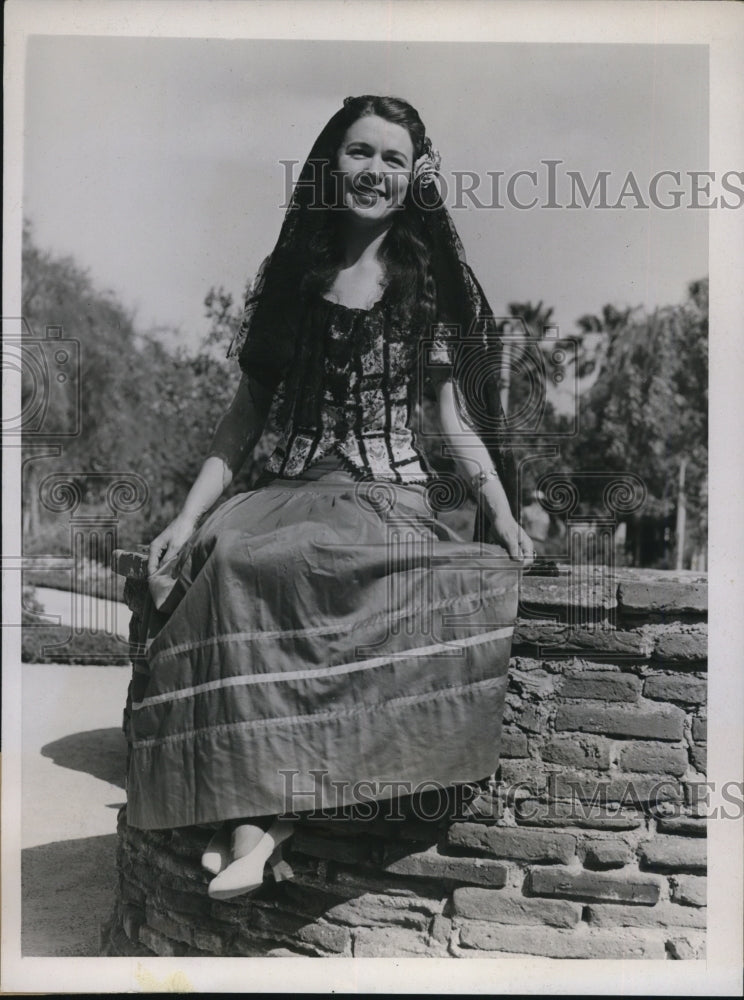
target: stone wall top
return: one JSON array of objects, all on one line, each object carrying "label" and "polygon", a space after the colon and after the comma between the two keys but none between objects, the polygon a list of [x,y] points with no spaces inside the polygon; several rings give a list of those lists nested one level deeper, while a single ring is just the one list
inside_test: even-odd
[{"label": "stone wall top", "polygon": [[[617,612],[625,618],[653,616],[679,618],[705,618],[707,611],[707,574],[693,571],[671,571],[625,567],[574,567],[558,565],[558,576],[540,576],[524,574],[521,581],[520,596],[522,605],[538,614],[543,613],[548,617],[562,617],[568,608],[600,609],[604,613]],[[133,580],[147,580],[147,547],[141,546],[136,550],[114,550],[111,567],[115,573]]]}]

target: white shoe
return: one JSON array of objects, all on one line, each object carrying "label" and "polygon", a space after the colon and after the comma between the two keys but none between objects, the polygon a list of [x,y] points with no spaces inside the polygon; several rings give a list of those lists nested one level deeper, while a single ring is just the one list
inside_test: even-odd
[{"label": "white shoe", "polygon": [[201,857],[201,866],[211,874],[216,875],[228,866],[231,860],[230,847],[230,832],[227,826],[223,825],[212,836]]},{"label": "white shoe", "polygon": [[294,833],[294,823],[277,819],[263,835],[256,846],[243,856],[235,856],[236,843],[240,838],[239,834],[240,826],[233,831],[232,850],[234,860],[209,883],[208,894],[210,898],[223,900],[254,891],[263,884],[265,864],[268,860],[273,867],[280,865],[282,854],[282,844]]}]

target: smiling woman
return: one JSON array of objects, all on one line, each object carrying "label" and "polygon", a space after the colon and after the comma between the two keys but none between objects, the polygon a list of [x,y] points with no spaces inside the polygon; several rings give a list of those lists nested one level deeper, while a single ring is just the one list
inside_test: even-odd
[{"label": "smiling woman", "polygon": [[[412,792],[426,782],[444,787],[485,777],[495,770],[520,567],[533,558],[532,544],[515,519],[515,474],[498,399],[497,368],[488,368],[496,327],[440,197],[421,199],[421,188],[431,186],[436,165],[419,113],[402,99],[367,96],[349,98],[323,129],[298,180],[278,241],[250,292],[241,329],[232,350],[243,370],[240,385],[181,513],[150,546],[150,612],[145,616],[146,668],[132,683],[128,823],[144,829],[222,823],[203,859],[214,899],[245,893],[262,884],[264,864],[293,832],[290,815],[309,808],[333,809]],[[197,528],[251,450],[277,397],[282,434],[255,489],[224,502]],[[434,405],[449,457],[455,457],[459,478],[437,472],[415,427],[424,400]],[[468,483],[479,504],[473,539],[462,537],[438,517],[443,494],[453,507],[465,500]]]},{"label": "smiling woman", "polygon": [[374,114],[359,119],[349,127],[338,151],[338,171],[342,181],[343,203],[360,222],[381,223],[394,211],[402,208],[410,184],[413,159],[413,144],[409,134],[405,128]]}]

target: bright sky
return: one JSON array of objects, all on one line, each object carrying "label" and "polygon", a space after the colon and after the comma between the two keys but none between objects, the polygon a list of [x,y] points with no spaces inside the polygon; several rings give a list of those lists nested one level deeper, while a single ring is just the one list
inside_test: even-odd
[{"label": "bright sky", "polygon": [[[443,160],[442,171],[450,184],[452,171],[539,172],[538,198],[547,199],[546,159],[559,160],[557,201],[570,201],[565,170],[580,170],[589,189],[598,171],[609,171],[609,203],[616,202],[628,172],[633,172],[647,201],[650,177],[659,170],[705,170],[708,165],[708,72],[706,46],[583,45],[173,39],[36,36],[28,48],[24,208],[42,248],[73,255],[100,287],[111,288],[136,314],[137,326],[176,325],[185,345],[195,346],[207,329],[202,301],[210,286],[220,284],[237,296],[278,235],[285,192],[284,160],[303,161],[318,132],[347,94],[388,93],[404,97],[417,107]],[[629,197],[625,209],[467,208],[452,211],[469,257],[497,313],[511,300],[544,299],[563,333],[570,333],[579,314],[599,311],[604,303],[651,306],[681,301],[688,282],[708,273],[708,212],[691,209],[635,209]],[[534,195],[529,180],[521,179],[515,193],[525,202]],[[663,198],[673,185],[667,181],[659,187]],[[491,200],[484,180],[482,200]]]}]

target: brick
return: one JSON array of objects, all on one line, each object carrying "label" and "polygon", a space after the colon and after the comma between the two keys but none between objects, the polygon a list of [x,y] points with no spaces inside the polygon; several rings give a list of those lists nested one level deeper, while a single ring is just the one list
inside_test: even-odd
[{"label": "brick", "polygon": [[200,827],[195,830],[191,828],[182,828],[173,830],[166,846],[171,851],[193,861],[199,861],[206,846],[217,827],[213,826],[205,829]]},{"label": "brick", "polygon": [[630,862],[632,855],[629,847],[625,842],[616,840],[604,840],[589,842],[583,849],[583,859],[585,867],[594,870],[604,870],[621,867]]},{"label": "brick", "polygon": [[708,640],[706,634],[689,632],[685,633],[677,633],[671,632],[658,636],[654,646],[652,658],[657,661],[664,662],[694,663],[707,661]]},{"label": "brick", "polygon": [[546,741],[541,748],[541,757],[545,761],[566,766],[573,767],[602,770],[607,770],[610,765],[610,742],[603,738],[566,736],[553,738]]},{"label": "brick", "polygon": [[374,846],[370,839],[362,836],[346,839],[335,837],[324,837],[308,832],[304,829],[298,827],[293,836],[291,846],[292,852],[302,853],[315,857],[344,862],[357,862],[369,860]]},{"label": "brick", "polygon": [[[356,868],[349,866],[334,865],[332,881],[329,886],[335,895],[348,897],[353,897],[365,892],[384,893],[434,900],[438,900],[447,890],[440,880],[427,879],[422,877],[410,877],[383,872],[376,868]],[[290,891],[289,883],[286,890]]]},{"label": "brick", "polygon": [[517,722],[522,729],[534,734],[542,734],[545,729],[545,717],[548,709],[544,705],[539,708],[535,705],[524,701],[516,695],[507,693],[504,715],[504,722],[511,724]]},{"label": "brick", "polygon": [[694,907],[705,907],[707,902],[707,878],[689,875],[676,875],[669,878],[671,899],[676,903],[685,908]]},{"label": "brick", "polygon": [[329,924],[314,923],[301,928],[298,934],[299,939],[305,944],[326,953],[339,954],[350,954],[351,944],[351,936],[348,930],[342,927],[335,927]]},{"label": "brick", "polygon": [[683,731],[684,714],[681,710],[673,708],[657,711],[629,710],[600,706],[578,705],[560,706],[555,717],[555,731],[573,731],[605,734],[610,736],[644,738],[672,741],[682,740]]},{"label": "brick", "polygon": [[193,935],[190,924],[185,921],[179,921],[148,902],[146,909],[146,922],[150,928],[170,939],[183,942],[189,945],[193,944]]},{"label": "brick", "polygon": [[703,960],[706,956],[706,937],[704,933],[685,932],[684,935],[676,934],[667,941],[668,958],[679,960]]},{"label": "brick", "polygon": [[663,816],[658,819],[657,827],[659,831],[663,833],[687,835],[691,836],[704,837],[707,835],[707,823],[705,817],[683,816],[673,816],[665,817]]},{"label": "brick", "polygon": [[639,854],[644,867],[653,871],[692,872],[706,871],[707,866],[707,842],[701,839],[669,835],[660,835],[640,845]]},{"label": "brick", "polygon": [[200,927],[193,927],[193,942],[196,947],[203,951],[216,956],[221,956],[230,953],[230,941],[229,937]]},{"label": "brick", "polygon": [[688,764],[686,749],[656,744],[649,742],[638,743],[630,743],[621,747],[619,758],[619,766],[626,771],[681,776],[686,772]]},{"label": "brick", "polygon": [[139,939],[141,943],[156,955],[162,957],[181,957],[189,955],[193,952],[185,942],[172,940],[145,924],[140,929]]},{"label": "brick", "polygon": [[281,941],[285,938],[296,935],[301,929],[309,923],[308,916],[300,912],[291,912],[285,909],[276,907],[268,904],[255,906],[245,920],[245,928],[255,934]]},{"label": "brick", "polygon": [[392,801],[376,803],[382,808],[389,805],[390,812],[377,815],[370,819],[359,819],[340,817],[309,818],[299,821],[297,829],[324,837],[339,837],[353,839],[360,835],[388,840],[401,838],[409,840],[435,841],[438,835],[439,821],[433,822],[419,821],[407,818],[401,819]]},{"label": "brick", "polygon": [[559,690],[560,696],[565,698],[582,699],[592,699],[609,701],[632,702],[637,701],[640,695],[641,681],[636,675],[611,672],[595,672],[587,671],[577,675],[565,676]]},{"label": "brick", "polygon": [[250,930],[245,930],[236,939],[232,946],[232,956],[241,957],[295,957],[304,955],[308,952],[297,950],[253,934]]},{"label": "brick", "polygon": [[478,796],[462,810],[462,815],[458,819],[487,823],[496,823],[502,820],[504,816],[504,802],[500,796],[492,792],[484,792]]},{"label": "brick", "polygon": [[170,913],[194,914],[200,916],[206,916],[210,911],[210,898],[204,894],[189,893],[166,886],[160,886],[158,893],[161,908]]},{"label": "brick", "polygon": [[432,939],[444,945],[448,944],[452,931],[452,920],[440,914],[436,914],[432,919],[429,933]]},{"label": "brick", "polygon": [[[323,917],[335,906],[347,899],[363,897],[376,900],[377,896],[362,889],[354,893],[344,894],[336,890],[335,884],[331,887],[333,891],[328,891],[324,883],[322,887],[302,885],[295,882],[288,882],[281,886],[280,912],[293,921],[299,921],[298,926],[306,924],[308,918],[317,919]],[[263,904],[257,901],[255,906],[272,911],[278,908],[269,901]],[[253,923],[250,916],[244,922],[248,927]]]},{"label": "brick", "polygon": [[502,757],[526,757],[528,754],[528,740],[526,734],[517,730],[511,730],[503,729],[502,734],[500,753]]},{"label": "brick", "polygon": [[641,930],[627,930],[622,933],[582,932],[544,927],[520,927],[490,923],[470,922],[461,926],[460,939],[461,946],[480,950],[501,951],[563,959],[620,959],[643,958],[662,959],[666,957],[663,938]]},{"label": "brick", "polygon": [[153,873],[152,869],[158,869],[161,874],[171,875],[185,884],[196,883],[201,884],[206,889],[207,874],[197,862],[190,863],[186,860],[170,853],[169,848],[147,847],[146,854],[146,861],[149,869],[145,884],[151,884]]},{"label": "brick", "polygon": [[144,889],[129,879],[122,876],[120,880],[120,886],[119,893],[120,897],[123,902],[128,902],[141,907],[144,905],[146,895]]},{"label": "brick", "polygon": [[620,656],[633,660],[647,660],[653,651],[653,642],[647,637],[640,633],[620,631],[609,628],[573,628],[553,622],[536,623],[518,622],[515,628],[513,640],[513,649],[537,647],[542,653],[602,656]]},{"label": "brick", "polygon": [[512,795],[525,794],[543,794],[546,789],[549,775],[556,772],[556,768],[545,768],[540,760],[527,758],[525,759],[508,759],[501,762],[498,773],[501,785],[509,788]]},{"label": "brick", "polygon": [[575,835],[538,831],[527,829],[489,827],[477,824],[462,823],[453,825],[448,832],[448,843],[454,847],[480,851],[496,857],[515,860],[567,863],[575,854],[577,841]]},{"label": "brick", "polygon": [[454,857],[441,854],[434,850],[404,856],[386,864],[384,870],[393,874],[417,876],[490,886],[495,889],[501,888],[506,884],[507,870],[503,864],[483,858]]},{"label": "brick", "polygon": [[399,839],[429,844],[435,843],[439,838],[443,824],[441,820],[432,821],[408,819],[398,827],[398,835]]},{"label": "brick", "polygon": [[655,805],[663,801],[682,802],[684,797],[683,788],[679,781],[668,774],[650,774],[632,773],[607,775],[603,772],[579,771],[563,768],[542,769],[538,761],[506,761],[500,773],[502,781],[512,799],[537,797],[558,800],[562,799],[600,804],[619,803],[640,807],[647,803]]},{"label": "brick", "polygon": [[627,830],[639,828],[643,818],[637,813],[615,807],[604,807],[598,804],[593,805],[577,801],[541,803],[531,799],[526,799],[516,804],[515,809],[517,821],[521,824],[537,826],[561,827],[572,826],[583,828],[611,830]]},{"label": "brick", "polygon": [[592,904],[586,908],[585,918],[590,926],[610,928],[630,926],[635,927],[661,928],[683,926],[706,927],[706,917],[705,912],[663,902],[652,907],[629,906],[620,904]]},{"label": "brick", "polygon": [[677,674],[672,676],[651,676],[646,679],[643,690],[644,696],[650,699],[677,702],[688,704],[705,704],[707,697],[707,685],[706,681],[684,674]]},{"label": "brick", "polygon": [[627,615],[654,614],[672,615],[677,614],[687,615],[691,614],[700,615],[706,613],[708,608],[707,591],[707,583],[699,582],[656,582],[624,581],[619,584],[617,591],[617,601],[620,612]]},{"label": "brick", "polygon": [[428,955],[440,953],[428,944],[423,934],[399,928],[361,928],[355,934],[353,948],[353,957],[394,957],[410,955]]},{"label": "brick", "polygon": [[668,775],[660,774],[616,774],[608,778],[602,775],[567,770],[552,776],[546,791],[552,797],[558,799],[567,799],[604,804],[609,802],[641,807],[648,803],[655,805],[664,801],[682,802],[683,798],[683,790],[678,780]]},{"label": "brick", "polygon": [[566,928],[575,926],[581,919],[581,905],[560,900],[539,900],[522,897],[508,896],[499,891],[476,888],[458,888],[452,893],[454,916],[501,923],[525,925],[546,925]]},{"label": "brick", "polygon": [[431,919],[431,913],[400,904],[407,901],[382,895],[378,896],[363,895],[337,904],[326,911],[325,916],[331,921],[354,927],[397,926],[421,931],[429,927]]},{"label": "brick", "polygon": [[690,755],[692,763],[697,771],[704,775],[707,774],[707,750],[706,746],[693,744],[690,748]]},{"label": "brick", "polygon": [[531,895],[580,900],[588,902],[617,902],[651,906],[658,901],[660,894],[659,882],[639,879],[622,878],[616,875],[590,873],[586,871],[535,868],[529,872],[527,885]]},{"label": "brick", "polygon": [[548,577],[522,576],[520,583],[520,603],[523,607],[553,613],[563,613],[563,618],[567,617],[569,610],[574,608],[613,609],[617,603],[615,586],[607,577],[595,578],[589,577],[579,580],[572,576]]},{"label": "brick", "polygon": [[509,689],[511,693],[516,693],[523,698],[533,700],[543,700],[553,696],[555,685],[555,680],[552,674],[540,669],[525,671],[512,667],[509,672]]},{"label": "brick", "polygon": [[710,796],[713,783],[705,780],[698,775],[695,779],[684,781],[685,802],[694,812],[700,815],[704,814],[710,804]]},{"label": "brick", "polygon": [[707,718],[697,717],[692,720],[692,737],[695,742],[707,742]]},{"label": "brick", "polygon": [[[350,950],[351,937],[347,928],[308,920],[307,916],[282,909],[267,907],[255,907],[245,927],[251,934],[265,937],[275,941],[287,941],[293,945],[315,952],[343,953]],[[374,903],[370,908],[370,922],[374,923]],[[323,911],[324,915],[334,913],[334,906]],[[428,923],[428,916],[423,923]]]}]

